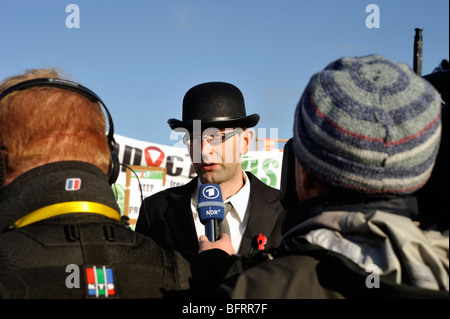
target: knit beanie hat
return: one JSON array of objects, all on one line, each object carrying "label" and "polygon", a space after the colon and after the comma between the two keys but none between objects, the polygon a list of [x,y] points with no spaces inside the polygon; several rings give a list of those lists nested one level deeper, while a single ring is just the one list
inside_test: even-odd
[{"label": "knit beanie hat", "polygon": [[345,57],[332,62],[323,70],[312,76],[296,108],[294,126],[294,150],[297,161],[307,171],[325,184],[365,193],[381,193],[404,194],[413,192],[425,184],[430,176],[439,147],[441,128],[440,117],[441,105],[439,95],[433,86],[412,71],[406,64],[393,62],[379,55],[370,55],[356,58]]}]

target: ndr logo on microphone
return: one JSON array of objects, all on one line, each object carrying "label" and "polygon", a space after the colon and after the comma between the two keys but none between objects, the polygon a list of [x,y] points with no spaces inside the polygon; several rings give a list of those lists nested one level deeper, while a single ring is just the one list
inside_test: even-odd
[{"label": "ndr logo on microphone", "polygon": [[209,208],[205,213],[206,215],[210,217],[214,216],[218,216],[219,214],[219,210],[213,209],[210,207]]},{"label": "ndr logo on microphone", "polygon": [[215,199],[219,196],[220,192],[219,192],[218,188],[212,185],[209,185],[204,188],[202,192],[204,197],[208,199]]}]

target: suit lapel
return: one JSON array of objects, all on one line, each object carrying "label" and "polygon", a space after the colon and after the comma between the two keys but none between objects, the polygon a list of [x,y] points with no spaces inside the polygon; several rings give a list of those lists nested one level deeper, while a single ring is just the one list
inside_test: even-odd
[{"label": "suit lapel", "polygon": [[[268,243],[270,246],[271,238],[270,236],[279,216],[267,198],[274,197],[267,193],[266,185],[247,172],[251,185],[250,197],[251,205],[248,223],[242,239],[238,254],[247,254],[252,247],[252,242],[260,233],[268,238]],[[166,220],[172,233],[172,237],[176,245],[197,253],[199,248],[197,236],[191,210],[191,197],[197,184],[197,177],[191,180],[185,187],[180,188],[179,192],[171,194],[175,203],[167,209]]]},{"label": "suit lapel", "polygon": [[175,204],[171,206],[167,213],[167,221],[172,233],[172,238],[176,239],[175,244],[191,251],[198,251],[199,248],[197,236],[191,210],[191,196],[197,184],[197,178],[195,178],[183,187],[178,200],[175,200]]},{"label": "suit lapel", "polygon": [[264,195],[265,193],[265,188],[260,186],[259,181],[247,172],[251,183],[251,189],[250,194],[251,206],[249,218],[247,226],[242,239],[241,245],[239,250],[239,254],[247,254],[252,247],[252,243],[255,237],[259,236],[260,233],[268,238],[269,238],[278,217],[278,215]]}]

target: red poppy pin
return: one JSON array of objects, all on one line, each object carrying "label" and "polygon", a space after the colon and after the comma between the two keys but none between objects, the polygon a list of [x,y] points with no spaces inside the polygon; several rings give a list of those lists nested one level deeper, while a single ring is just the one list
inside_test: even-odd
[{"label": "red poppy pin", "polygon": [[265,248],[266,243],[267,245],[267,237],[263,236],[261,232],[257,238],[258,250],[264,250]]}]

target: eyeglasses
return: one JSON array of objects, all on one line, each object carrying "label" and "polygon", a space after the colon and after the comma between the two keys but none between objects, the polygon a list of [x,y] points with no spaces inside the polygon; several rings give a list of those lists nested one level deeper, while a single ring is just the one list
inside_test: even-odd
[{"label": "eyeglasses", "polygon": [[242,128],[238,128],[230,132],[226,133],[224,133],[218,132],[214,134],[205,134],[201,136],[201,139],[197,137],[198,138],[194,138],[191,134],[186,134],[183,138],[183,143],[186,145],[191,146],[199,144],[202,140],[206,140],[209,144],[214,146],[219,145],[237,134],[242,131]]}]

